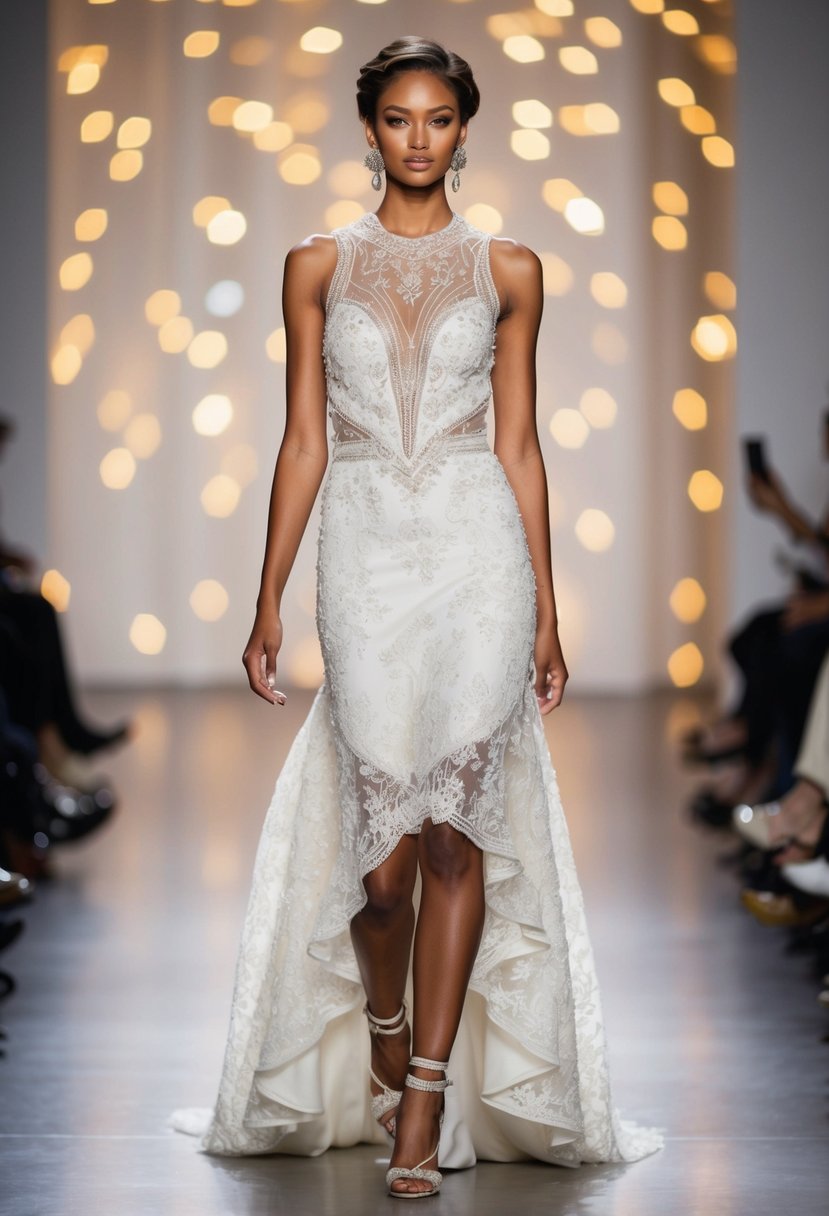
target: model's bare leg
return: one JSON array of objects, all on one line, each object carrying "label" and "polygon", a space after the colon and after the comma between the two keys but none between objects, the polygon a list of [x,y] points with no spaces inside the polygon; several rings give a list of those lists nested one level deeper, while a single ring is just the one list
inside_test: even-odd
[{"label": "model's bare leg", "polygon": [[[412,899],[417,872],[418,837],[407,835],[402,838],[388,859],[365,876],[364,883],[369,901],[350,923],[351,936],[370,1010],[377,1018],[392,1018],[400,1009],[405,989],[414,925],[414,911]],[[409,1025],[401,1018],[399,1034],[371,1035],[373,1072],[391,1088],[401,1090],[411,1053]],[[394,1125],[395,1110],[385,1114],[384,1122],[389,1131]],[[371,1093],[380,1093],[380,1088],[371,1080]]]},{"label": "model's bare leg", "polygon": [[[448,1061],[460,1020],[469,980],[482,935],[485,910],[482,851],[462,833],[448,824],[434,825],[427,819],[420,834],[418,851],[422,888],[414,945],[414,1031],[413,1054],[435,1060]],[[445,1095],[406,1087],[397,1112],[397,1131],[391,1165],[412,1167],[422,1161],[439,1140],[439,1114]],[[391,1189],[403,1191],[431,1190],[431,1182],[404,1178],[393,1181]],[[411,1071],[426,1080],[440,1080],[445,1073],[417,1067]],[[429,1160],[425,1168],[436,1168],[434,1160]]]}]

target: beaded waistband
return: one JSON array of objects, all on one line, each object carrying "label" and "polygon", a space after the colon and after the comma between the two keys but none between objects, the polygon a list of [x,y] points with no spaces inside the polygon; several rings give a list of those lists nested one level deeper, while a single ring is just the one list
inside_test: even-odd
[{"label": "beaded waistband", "polygon": [[[351,439],[335,438],[332,446],[331,461],[376,459],[399,461],[399,457],[391,452],[374,439],[357,438]],[[427,443],[422,453],[418,453],[418,460],[427,451],[432,454],[449,449],[453,452],[476,451],[490,451],[486,429],[472,432],[439,435]]]}]

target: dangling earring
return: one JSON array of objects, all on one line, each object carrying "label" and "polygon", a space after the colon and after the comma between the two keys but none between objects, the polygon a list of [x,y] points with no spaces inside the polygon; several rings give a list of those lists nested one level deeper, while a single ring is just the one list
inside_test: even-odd
[{"label": "dangling earring", "polygon": [[460,189],[460,181],[459,170],[465,167],[467,160],[467,154],[463,145],[458,145],[454,151],[450,164],[451,168],[456,171],[451,183],[452,188],[455,193]]},{"label": "dangling earring", "polygon": [[385,168],[383,159],[379,149],[373,146],[364,157],[364,164],[370,169],[374,171],[371,183],[373,188],[379,191],[382,186],[382,181],[379,173]]}]

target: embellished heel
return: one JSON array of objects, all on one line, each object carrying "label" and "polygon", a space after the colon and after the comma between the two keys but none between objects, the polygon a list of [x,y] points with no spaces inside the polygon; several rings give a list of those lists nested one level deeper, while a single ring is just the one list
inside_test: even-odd
[{"label": "embellished heel", "polygon": [[[383,1118],[390,1111],[396,1111],[403,1093],[391,1088],[375,1074],[370,1065],[369,1070],[372,1080],[381,1087],[383,1092],[377,1095],[371,1094],[370,1103],[372,1116],[393,1138],[395,1134],[395,1121],[393,1117],[388,1126]],[[392,1017],[387,1019],[379,1018],[372,1014],[366,1001],[363,1010],[369,1022],[369,1030],[372,1035],[394,1035],[400,1033],[406,1025],[407,1006],[404,999],[398,1012]]]},{"label": "embellished heel", "polygon": [[[439,1191],[444,1178],[438,1169],[425,1169],[426,1163],[437,1156],[440,1140],[425,1159],[413,1167],[389,1167],[385,1176],[389,1195],[406,1199],[418,1199],[436,1195]],[[422,1079],[409,1072],[405,1079],[405,1085],[411,1088],[429,1092],[445,1091],[453,1082],[445,1078],[432,1081]],[[431,1190],[407,1191],[392,1190],[392,1184],[399,1179],[415,1179],[428,1181],[431,1185]],[[445,1071],[449,1063],[416,1056],[412,1056],[409,1063],[410,1067],[418,1067],[435,1071]],[[440,1109],[439,1125],[441,1128],[444,1120],[444,1109]]]}]

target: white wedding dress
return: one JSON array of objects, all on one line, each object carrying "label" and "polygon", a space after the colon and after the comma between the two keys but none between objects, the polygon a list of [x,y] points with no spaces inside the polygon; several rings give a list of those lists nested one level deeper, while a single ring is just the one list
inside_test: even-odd
[{"label": "white wedding dress", "polygon": [[224,1064],[215,1107],[176,1110],[169,1124],[200,1136],[199,1149],[211,1154],[319,1154],[331,1146],[391,1142],[369,1112],[369,1035],[348,922],[366,902],[362,876],[387,858],[403,834],[417,832],[425,817],[455,825],[484,851],[486,906],[484,930],[450,1063],[439,1165],[448,1168],[532,1158],[559,1165],[636,1160],[662,1147],[661,1130],[621,1120],[612,1100],[598,986],[571,845],[534,691],[535,580],[517,500],[485,434],[499,303],[489,264],[489,236],[455,212],[447,227],[418,239],[391,234],[371,211],[334,231],[338,264],[328,292],[323,349],[334,443],[321,499],[316,614],[326,676],[276,782],[260,839],[239,951]]}]

